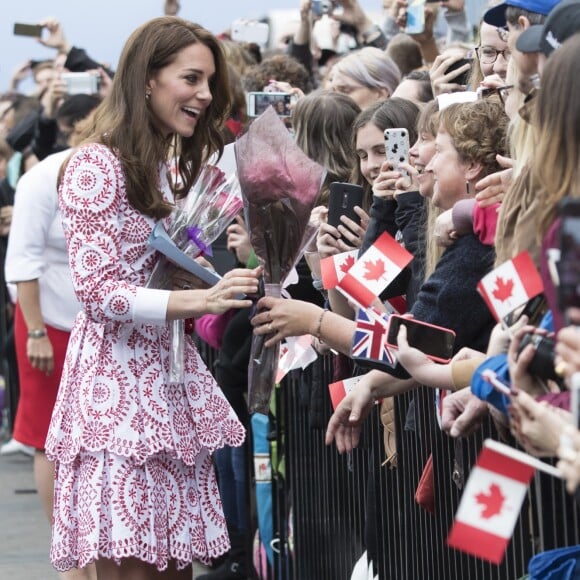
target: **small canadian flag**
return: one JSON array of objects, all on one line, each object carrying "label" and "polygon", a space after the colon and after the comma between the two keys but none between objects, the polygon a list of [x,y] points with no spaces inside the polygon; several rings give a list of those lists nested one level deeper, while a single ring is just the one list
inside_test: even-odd
[{"label": "small canadian flag", "polygon": [[324,289],[332,289],[336,287],[342,278],[355,263],[358,254],[358,250],[353,250],[344,252],[327,257],[320,261],[321,275]]},{"label": "small canadian flag", "polygon": [[501,562],[514,530],[529,483],[534,473],[534,465],[538,460],[512,448],[492,440],[486,440],[476,464],[472,469],[460,502],[453,526],[447,539],[447,545],[497,564]]},{"label": "small canadian flag", "polygon": [[[335,382],[328,385],[330,395],[333,408],[335,410],[343,399],[353,390],[361,379],[363,376],[359,376]],[[381,403],[382,399],[375,401],[375,405]]]},{"label": "small canadian flag", "polygon": [[502,264],[484,277],[479,283],[477,287],[488,307],[495,317],[499,321],[532,298],[543,292],[543,282],[529,254],[524,251],[514,258]]},{"label": "small canadian flag", "polygon": [[330,395],[333,408],[335,410],[348,393],[350,393],[355,387],[362,377],[358,376],[352,378],[346,379],[329,384],[328,387]]},{"label": "small canadian flag", "polygon": [[288,337],[285,342],[281,345],[278,367],[275,379],[275,383],[279,383],[289,371],[299,368],[305,368],[311,363],[318,358],[318,355],[312,346],[312,337],[309,335],[303,335],[298,337]]},{"label": "small canadian flag", "polygon": [[382,292],[412,260],[413,256],[385,231],[364,253],[340,280],[337,287],[341,292],[364,308],[368,308]]}]

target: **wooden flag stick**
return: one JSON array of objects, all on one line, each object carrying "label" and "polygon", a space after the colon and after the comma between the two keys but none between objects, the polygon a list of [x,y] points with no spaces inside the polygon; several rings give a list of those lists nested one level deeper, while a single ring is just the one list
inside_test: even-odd
[{"label": "wooden flag stick", "polygon": [[491,439],[486,439],[484,442],[484,446],[492,450],[510,457],[516,460],[526,464],[536,469],[544,472],[554,477],[562,479],[563,476],[560,470],[524,452],[518,450],[512,447]]}]

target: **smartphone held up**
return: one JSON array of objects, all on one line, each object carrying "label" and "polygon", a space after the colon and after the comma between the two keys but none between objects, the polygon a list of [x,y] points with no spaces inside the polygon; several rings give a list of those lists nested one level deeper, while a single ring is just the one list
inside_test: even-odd
[{"label": "smartphone held up", "polygon": [[17,23],[14,23],[13,34],[17,36],[25,36],[35,38],[41,38],[43,29],[43,26],[39,24]]},{"label": "smartphone held up", "polygon": [[290,93],[276,92],[249,92],[247,95],[247,115],[250,117],[257,117],[264,113],[269,106],[272,106],[279,117],[286,118],[291,116],[291,102],[292,96]]},{"label": "smartphone held up", "polygon": [[425,28],[425,6],[426,0],[408,0],[407,4],[405,33],[410,35],[423,33]]},{"label": "smartphone held up", "polygon": [[399,163],[408,163],[410,146],[408,130],[404,128],[393,128],[384,130],[385,150],[386,159],[391,163],[394,170],[399,171],[406,176],[408,176],[407,172],[399,168]]},{"label": "smartphone held up", "polygon": [[325,14],[331,14],[334,8],[334,4],[333,0],[312,0],[311,7],[312,14],[315,16],[321,16]]},{"label": "smartphone held up", "polygon": [[386,344],[393,349],[398,349],[398,335],[401,326],[405,326],[407,330],[407,341],[410,347],[416,348],[422,352],[433,361],[441,363],[447,363],[452,359],[455,337],[455,333],[453,330],[423,322],[412,318],[408,318],[395,314],[391,314],[388,321]]},{"label": "smartphone held up", "polygon": [[[354,184],[339,182],[333,182],[330,186],[328,209],[328,224],[337,227],[342,224],[341,217],[345,216],[360,226],[361,217],[354,211],[355,206],[362,207],[364,190],[361,186]],[[348,240],[343,238],[345,243],[352,245]]]}]

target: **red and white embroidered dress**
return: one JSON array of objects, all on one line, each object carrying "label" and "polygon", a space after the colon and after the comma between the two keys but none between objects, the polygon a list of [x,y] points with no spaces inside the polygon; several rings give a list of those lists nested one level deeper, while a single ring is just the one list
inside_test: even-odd
[{"label": "red and white embroidered dress", "polygon": [[[47,457],[56,461],[55,501],[51,559],[55,568],[62,571],[81,566],[101,557],[117,560],[134,556],[164,569],[170,559],[175,559],[181,568],[195,559],[207,562],[230,548],[210,453],[224,445],[241,446],[245,431],[191,342],[187,337],[185,383],[171,386],[166,380],[169,366],[169,328],[165,320],[169,291],[144,288],[157,257],[146,241],[156,221],[134,210],[127,201],[124,175],[119,161],[107,147],[95,144],[81,147],[67,164],[60,189],[59,198],[75,290],[83,308],[72,330],[59,391],[46,444]],[[167,200],[173,199],[165,177],[160,175],[160,183]]]}]

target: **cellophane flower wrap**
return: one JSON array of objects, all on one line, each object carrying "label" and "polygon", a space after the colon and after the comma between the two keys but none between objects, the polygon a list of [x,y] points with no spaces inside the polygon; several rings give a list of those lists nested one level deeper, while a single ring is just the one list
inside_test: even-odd
[{"label": "cellophane flower wrap", "polygon": [[[265,295],[280,296],[283,282],[299,258],[310,233],[307,228],[312,210],[318,197],[326,172],[324,168],[307,157],[295,143],[292,136],[270,106],[265,112],[252,123],[248,131],[235,142],[237,167],[251,243],[257,256],[264,267],[264,291]],[[279,357],[279,346],[268,348],[263,347],[264,338],[254,336],[251,352],[248,381],[249,386],[248,403],[250,411],[267,414]]]},{"label": "cellophane flower wrap", "polygon": [[[194,259],[203,255],[211,255],[211,245],[221,234],[243,207],[240,185],[236,173],[228,176],[216,166],[206,165],[202,169],[198,177],[185,198],[177,202],[176,208],[168,221],[167,233],[180,251]],[[180,383],[184,381],[184,320],[175,320],[170,323],[170,345],[169,383]],[[147,285],[153,288],[172,289],[172,277],[176,267],[166,256],[161,255],[153,270]]]}]

